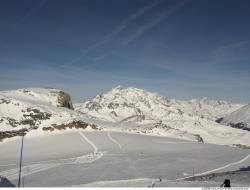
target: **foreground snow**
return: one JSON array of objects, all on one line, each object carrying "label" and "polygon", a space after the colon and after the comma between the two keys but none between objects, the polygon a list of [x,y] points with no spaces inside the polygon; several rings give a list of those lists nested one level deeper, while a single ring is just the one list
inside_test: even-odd
[{"label": "foreground snow", "polygon": [[[250,162],[249,151],[245,149],[234,148],[227,146],[221,146],[209,144],[205,144],[162,137],[145,136],[132,134],[127,134],[116,132],[107,132],[81,131],[70,133],[49,135],[38,137],[26,137],[24,143],[23,175],[25,186],[120,186],[147,186],[160,177],[164,180],[160,183],[156,182],[156,186],[218,186],[221,182],[185,182],[180,178],[207,173],[238,170],[240,168],[249,166]],[[20,144],[20,139],[7,141],[0,144],[1,155],[0,160],[0,175],[9,178],[13,184],[17,184],[18,165]],[[245,186],[248,184],[242,181],[241,186]]]},{"label": "foreground snow", "polygon": [[[78,186],[72,186],[75,187],[219,187],[223,183],[220,181],[180,181],[168,180],[164,180],[160,181],[159,179],[141,178],[137,178],[135,179],[125,180],[105,181],[95,182],[87,184],[82,184]],[[232,186],[234,187],[238,187],[247,186],[249,185],[244,185],[241,183],[233,183]],[[224,180],[223,178],[222,181]]]}]

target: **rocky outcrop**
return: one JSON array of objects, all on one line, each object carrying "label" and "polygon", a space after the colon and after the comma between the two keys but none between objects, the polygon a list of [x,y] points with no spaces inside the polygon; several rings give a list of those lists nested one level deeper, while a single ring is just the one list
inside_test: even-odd
[{"label": "rocky outcrop", "polygon": [[[71,100],[70,95],[58,89],[50,88],[27,88],[25,89],[21,89],[5,91],[0,91],[0,141],[17,136],[21,136],[27,133],[32,130],[48,130],[52,131],[56,129],[64,129],[69,128],[84,129],[89,126],[93,128],[97,127],[84,122],[85,118],[82,114],[71,110],[74,110]],[[60,123],[60,125],[55,125],[55,123]]]},{"label": "rocky outcrop", "polygon": [[199,142],[204,143],[203,138],[198,134],[193,135],[196,137],[198,143]]},{"label": "rocky outcrop", "polygon": [[2,176],[0,176],[0,187],[15,187],[15,185],[11,183],[8,179]]},{"label": "rocky outcrop", "polygon": [[8,117],[3,117],[2,120],[2,122],[4,118],[5,119],[8,121],[9,125],[13,127],[13,128],[17,127],[21,125],[28,125],[32,128],[38,128],[41,123],[42,120],[49,120],[52,115],[48,113],[44,112],[41,112],[41,111],[37,109],[27,108],[26,110],[22,110],[23,114],[23,118],[20,120],[19,121],[14,118]]},{"label": "rocky outcrop", "polygon": [[97,130],[98,129],[96,125],[87,123],[82,121],[75,121],[71,122],[67,124],[52,124],[52,126],[50,127],[43,127],[43,130],[46,131],[54,131],[55,129],[58,130],[66,130],[67,128],[70,129],[74,129],[72,128],[79,129],[86,129],[88,126],[95,130]]},{"label": "rocky outcrop", "polygon": [[73,106],[70,95],[65,92],[61,91],[59,91],[58,95],[58,99],[59,107],[64,107],[72,110],[74,109]]},{"label": "rocky outcrop", "polygon": [[13,137],[18,136],[25,136],[27,134],[28,130],[26,129],[23,129],[19,130],[5,131],[4,132],[0,131],[0,142],[4,139]]}]

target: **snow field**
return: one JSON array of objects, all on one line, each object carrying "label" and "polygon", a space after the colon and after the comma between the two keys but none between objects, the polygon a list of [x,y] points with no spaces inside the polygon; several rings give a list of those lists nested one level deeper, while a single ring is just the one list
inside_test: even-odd
[{"label": "snow field", "polygon": [[[249,150],[217,145],[197,143],[188,143],[189,141],[180,140],[164,137],[156,137],[122,133],[116,132],[91,132],[82,131],[32,138],[27,138],[24,142],[23,176],[25,176],[25,186],[73,186],[90,184],[100,186],[118,186],[124,184],[128,184],[137,186],[139,184],[148,185],[151,179],[158,179],[161,175],[164,180],[170,180],[175,181],[179,179],[194,175],[198,175],[216,171],[216,172],[225,171],[237,168],[246,167],[250,165]],[[0,158],[0,175],[8,177],[15,185],[17,182],[18,164],[19,156],[16,152],[20,147],[20,139],[0,144],[0,151],[5,153]],[[134,179],[148,179],[142,183],[138,181],[134,183],[130,181]],[[128,180],[126,183],[122,180]]]}]

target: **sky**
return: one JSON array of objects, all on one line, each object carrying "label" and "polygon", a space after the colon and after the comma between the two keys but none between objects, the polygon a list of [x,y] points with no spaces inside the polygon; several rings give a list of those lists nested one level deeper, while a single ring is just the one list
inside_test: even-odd
[{"label": "sky", "polygon": [[34,87],[53,87],[62,89],[70,93],[74,102],[82,102],[119,85],[126,87],[131,86],[156,92],[168,98],[181,99],[185,100],[193,98],[206,97],[219,100],[227,100],[235,102],[250,102],[250,0],[244,0],[93,0],[0,0],[0,90]]}]

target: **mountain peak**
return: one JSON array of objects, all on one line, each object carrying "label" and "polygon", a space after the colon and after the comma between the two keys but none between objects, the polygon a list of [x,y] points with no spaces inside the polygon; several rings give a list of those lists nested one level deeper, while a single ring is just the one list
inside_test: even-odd
[{"label": "mountain peak", "polygon": [[123,89],[122,85],[119,85],[115,87],[111,90],[119,90]]}]

